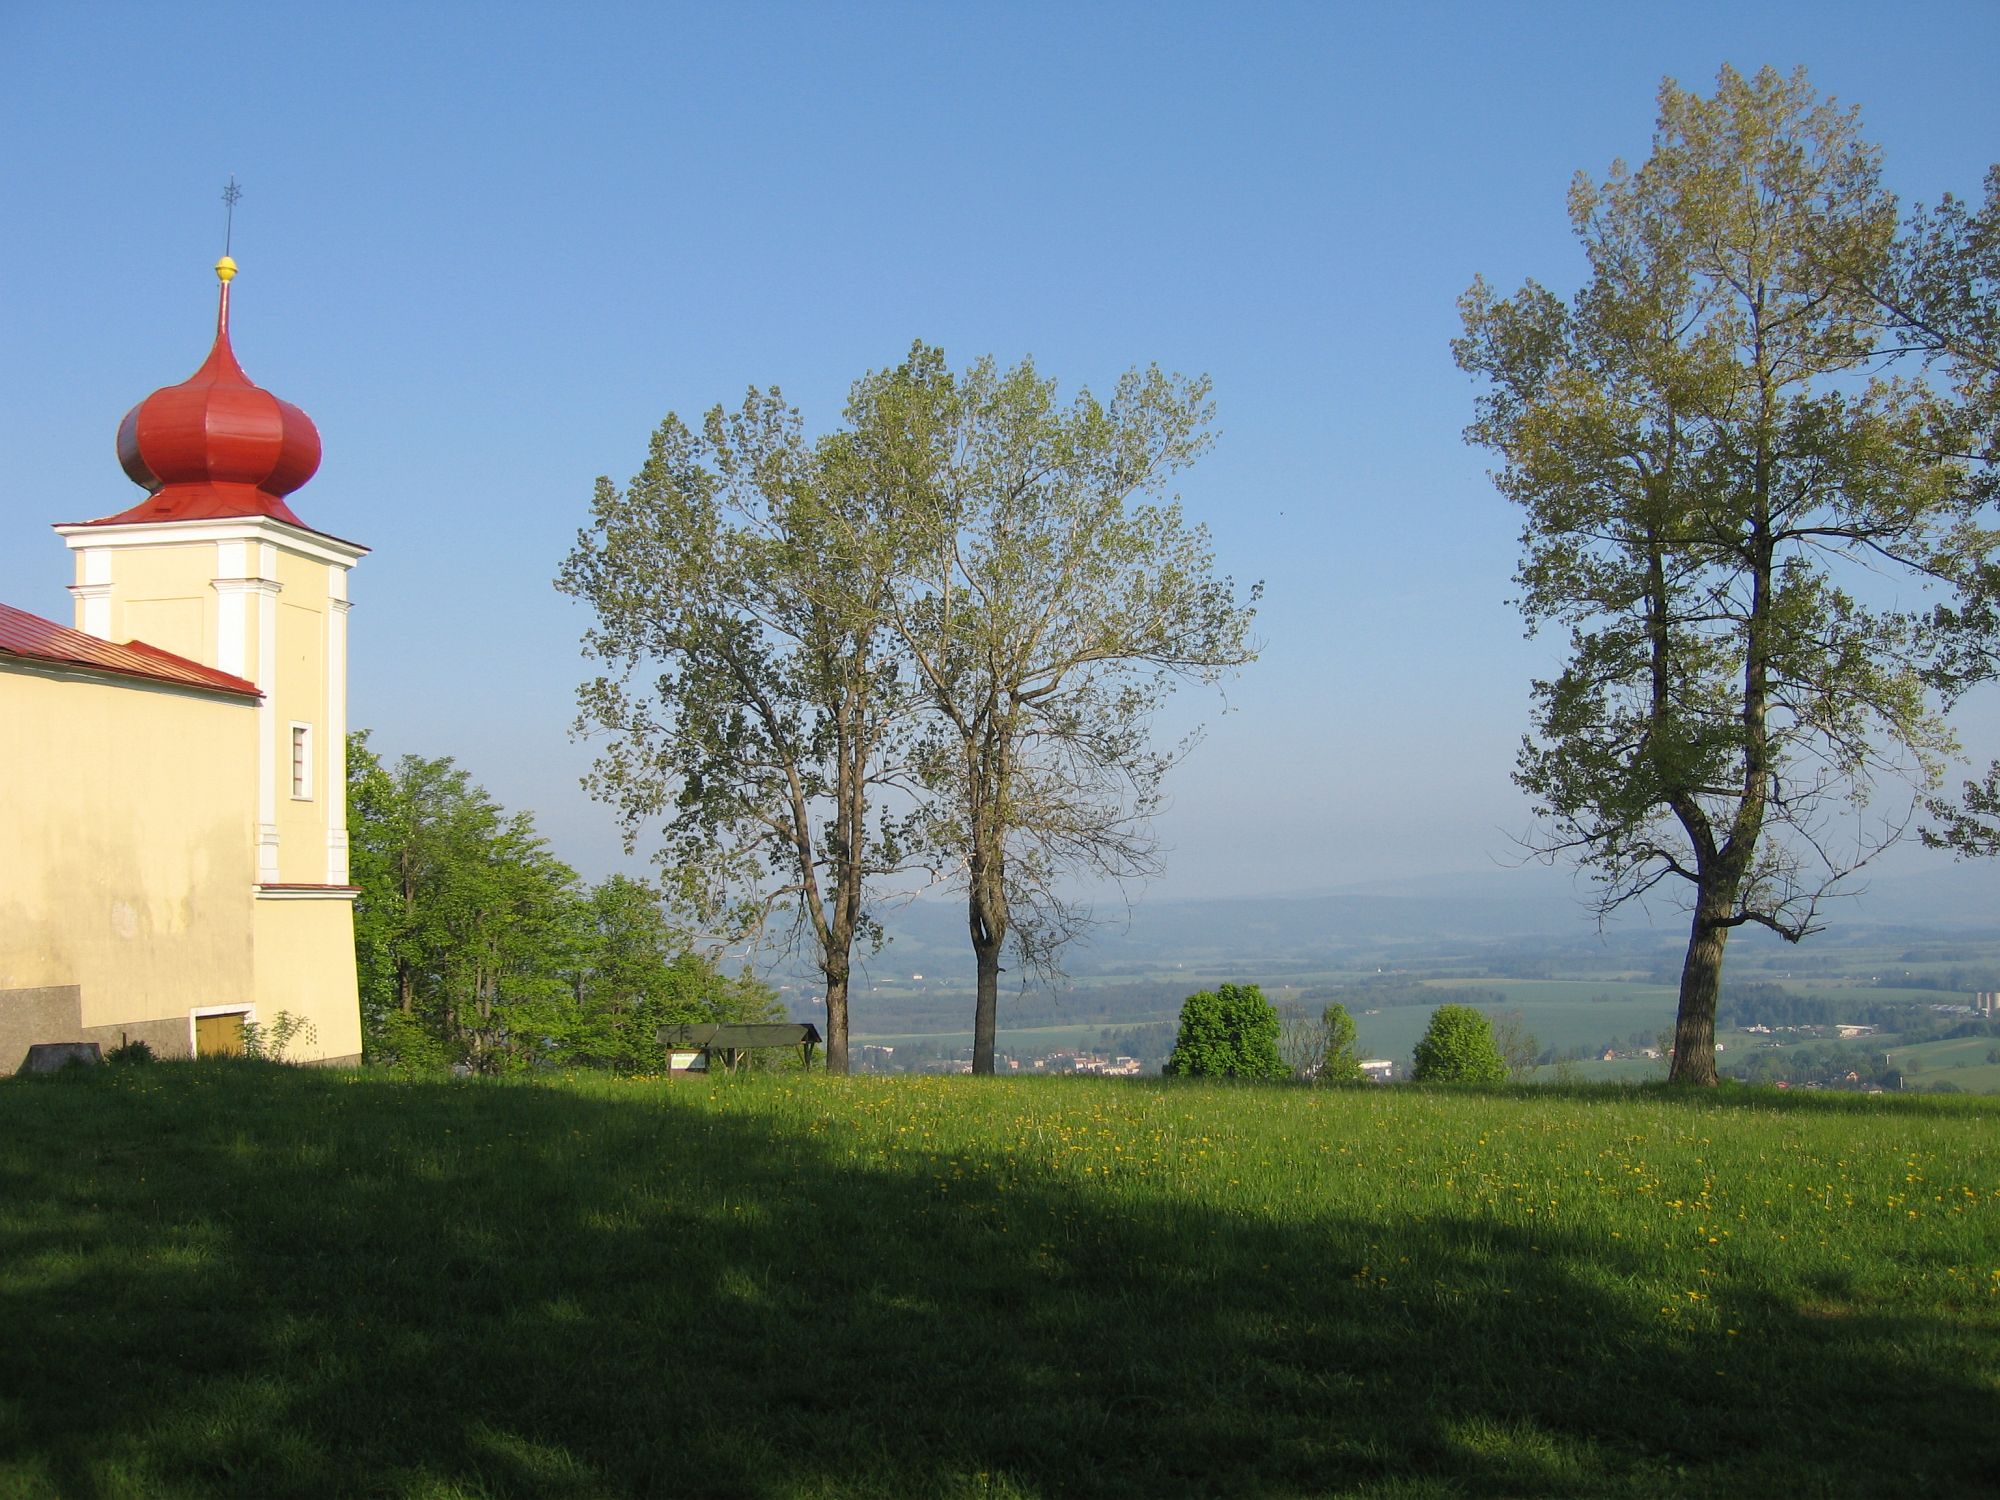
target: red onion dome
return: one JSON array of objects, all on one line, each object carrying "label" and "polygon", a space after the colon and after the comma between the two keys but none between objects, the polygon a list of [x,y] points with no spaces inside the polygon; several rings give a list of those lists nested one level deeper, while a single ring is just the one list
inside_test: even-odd
[{"label": "red onion dome", "polygon": [[117,433],[118,455],[126,474],[149,492],[149,499],[105,521],[109,523],[264,515],[302,526],[284,499],[312,478],[321,460],[318,430],[304,411],[251,383],[239,365],[228,338],[229,286],[237,268],[226,255],[215,268],[221,283],[216,340],[201,368],[185,382],[156,390],[127,413]]}]

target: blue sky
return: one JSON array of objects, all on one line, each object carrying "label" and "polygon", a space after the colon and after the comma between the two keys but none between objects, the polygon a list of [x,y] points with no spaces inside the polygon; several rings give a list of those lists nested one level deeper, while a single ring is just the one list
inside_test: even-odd
[{"label": "blue sky", "polygon": [[[2000,150],[1991,61],[2000,54],[2000,6],[1828,5],[1290,5],[2,6],[0,298],[0,599],[67,621],[68,556],[47,523],[114,512],[134,497],[112,454],[118,418],[150,389],[185,378],[207,351],[224,178],[237,174],[235,347],[251,376],[314,415],[326,460],[293,505],[310,524],[374,547],[355,578],[353,713],[384,751],[453,755],[591,876],[618,860],[610,818],[576,789],[591,752],[568,739],[583,614],[550,587],[600,474],[630,475],[655,424],[776,382],[817,427],[834,421],[848,381],[923,339],[1100,387],[1142,362],[1214,377],[1222,440],[1180,490],[1238,580],[1264,580],[1263,657],[1225,695],[1185,698],[1163,730],[1204,719],[1208,740],[1177,773],[1163,895],[1249,894],[1494,867],[1527,821],[1507,774],[1548,643],[1525,641],[1508,601],[1517,524],[1460,438],[1474,390],[1449,359],[1456,298],[1474,276],[1571,286],[1580,266],[1563,212],[1570,175],[1647,154],[1661,77],[1706,89],[1720,64],[1806,66],[1819,89],[1856,104],[1905,197],[1974,192]],[[2000,712],[1976,701],[1962,728],[1981,761],[2000,750]]]}]

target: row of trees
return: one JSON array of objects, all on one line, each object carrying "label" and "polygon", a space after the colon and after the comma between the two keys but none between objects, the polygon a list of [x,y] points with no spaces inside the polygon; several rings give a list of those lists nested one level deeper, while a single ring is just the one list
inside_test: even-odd
[{"label": "row of trees", "polygon": [[703,932],[761,944],[774,927],[809,955],[825,980],[828,1067],[847,1068],[849,983],[855,947],[879,941],[879,902],[945,880],[962,892],[975,965],[974,1071],[992,1072],[1002,954],[1042,970],[1090,914],[1064,893],[1074,876],[1128,878],[1155,868],[1149,818],[1182,745],[1159,748],[1149,735],[1152,712],[1179,682],[1210,682],[1250,661],[1253,600],[1218,575],[1205,529],[1187,523],[1166,487],[1207,448],[1213,411],[1206,381],[1134,370],[1102,401],[1086,389],[1066,404],[1028,361],[1004,371],[988,359],[954,373],[939,350],[918,343],[904,362],[855,383],[840,428],[813,440],[778,390],[753,391],[734,413],[717,406],[693,428],[671,413],[653,435],[647,462],[627,486],[599,479],[592,516],[556,581],[595,613],[583,645],[605,671],[581,688],[579,732],[604,738],[588,787],[617,811],[630,849],[653,842],[668,894]]},{"label": "row of trees", "polygon": [[370,1061],[425,1071],[455,1067],[491,1074],[558,1062],[650,1071],[664,1065],[655,1031],[669,1022],[771,1018],[776,997],[752,980],[724,976],[667,922],[657,891],[620,875],[590,887],[550,852],[526,813],[509,814],[450,760],[406,755],[387,765],[368,746],[365,731],[349,739],[347,784],[358,969],[366,1051]]},{"label": "row of trees", "polygon": [[1589,264],[1586,281],[1567,301],[1532,281],[1507,298],[1478,280],[1464,298],[1457,362],[1485,383],[1468,439],[1499,456],[1498,485],[1524,514],[1518,602],[1530,628],[1559,627],[1569,638],[1560,672],[1534,685],[1533,724],[1515,776],[1536,802],[1539,852],[1575,860],[1598,876],[1603,909],[1678,886],[1692,914],[1674,1040],[1673,1079],[1712,1085],[1718,986],[1729,933],[1755,922],[1796,943],[1819,928],[1824,897],[1906,828],[1910,813],[1871,822],[1870,795],[1901,781],[1935,818],[1926,840],[1971,855],[2000,850],[2000,764],[1956,802],[1939,794],[1955,745],[1943,715],[1960,693],[1995,676],[2000,580],[1990,522],[2000,445],[2000,167],[1989,177],[1983,208],[1954,200],[1902,217],[1854,113],[1819,98],[1803,76],[1724,71],[1707,99],[1665,83],[1651,159],[1572,186],[1569,214]]},{"label": "row of trees", "polygon": [[[1273,1007],[1256,984],[1226,984],[1188,996],[1182,1006],[1173,1050],[1162,1069],[1164,1076],[1274,1080],[1298,1077],[1318,1083],[1359,1083],[1366,1077],[1355,1051],[1356,1029],[1350,1013],[1339,1003],[1328,1004],[1317,1020]],[[1413,1081],[1490,1084],[1525,1078],[1536,1064],[1535,1039],[1525,1031],[1518,1012],[1501,1016],[1499,1026],[1480,1010],[1461,1004],[1438,1005],[1412,1055]]]},{"label": "row of trees", "polygon": [[[1487,384],[1469,437],[1501,457],[1500,488],[1524,508],[1520,604],[1531,628],[1562,627],[1570,642],[1561,671],[1535,686],[1534,726],[1516,769],[1543,822],[1538,848],[1593,869],[1607,909],[1680,882],[1692,915],[1673,1047],[1676,1079],[1713,1083],[1715,1010],[1728,933],[1754,922],[1797,942],[1819,928],[1822,899],[1903,831],[1904,818],[1870,824],[1869,796],[1899,778],[1929,801],[1931,841],[1967,854],[2000,850],[2000,764],[1956,802],[1938,794],[1954,745],[1944,711],[2000,665],[2000,580],[1987,521],[2000,449],[2000,171],[1980,209],[1956,200],[1902,217],[1857,122],[1794,76],[1722,72],[1712,99],[1665,84],[1652,158],[1573,186],[1570,209],[1589,277],[1568,301],[1531,282],[1510,298],[1478,282],[1465,297],[1457,360]],[[940,351],[918,344],[904,363],[856,382],[840,429],[813,441],[775,388],[689,427],[670,414],[629,486],[600,479],[593,516],[557,581],[596,612],[585,645],[606,673],[583,687],[580,728],[607,736],[592,782],[636,843],[657,833],[669,892],[707,932],[757,936],[781,912],[826,978],[830,1065],[844,1069],[852,950],[878,935],[870,911],[900,881],[955,881],[976,963],[975,1069],[991,1071],[1002,953],[1043,968],[1088,913],[1062,895],[1067,877],[1141,874],[1153,866],[1147,820],[1178,749],[1150,743],[1150,713],[1179,681],[1212,680],[1250,660],[1250,610],[1164,490],[1209,442],[1206,383],[1134,370],[1104,402],[1084,392],[1066,406],[1030,364],[950,371]]]}]

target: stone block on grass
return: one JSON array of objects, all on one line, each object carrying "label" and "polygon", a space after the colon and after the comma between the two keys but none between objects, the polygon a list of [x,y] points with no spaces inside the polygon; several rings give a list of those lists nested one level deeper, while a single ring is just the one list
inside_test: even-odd
[{"label": "stone block on grass", "polygon": [[19,1071],[24,1074],[54,1072],[71,1065],[96,1065],[102,1062],[101,1044],[94,1042],[55,1042],[32,1044]]}]

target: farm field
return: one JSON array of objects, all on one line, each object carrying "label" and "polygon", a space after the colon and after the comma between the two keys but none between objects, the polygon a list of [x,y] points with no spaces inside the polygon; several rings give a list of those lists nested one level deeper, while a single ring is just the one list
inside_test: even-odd
[{"label": "farm field", "polygon": [[[1570,1075],[1579,1083],[1629,1086],[1663,1082],[1667,1069],[1666,1064],[1659,1060],[1623,1057],[1607,1061],[1599,1059],[1583,1059],[1571,1065]],[[1554,1066],[1538,1067],[1526,1081],[1537,1084],[1553,1084],[1561,1082],[1563,1077]]]},{"label": "farm field", "polygon": [[220,1062],[97,1069],[0,1085],[0,1493],[10,1496],[625,1495],[883,1496],[1992,1494],[2000,1373],[2000,1101],[1722,1091],[1315,1089],[1076,1079],[744,1077],[433,1082]]},{"label": "farm field", "polygon": [[[1590,1047],[1637,1032],[1652,1035],[1673,1023],[1678,993],[1673,987],[1654,984],[1578,981],[1478,979],[1443,982],[1430,987],[1445,989],[1461,986],[1500,993],[1500,1009],[1520,1011],[1523,1022],[1544,1048]],[[1400,1007],[1357,1022],[1357,1028],[1375,1026],[1385,1049],[1376,1054],[1406,1061],[1430,1019],[1425,1007]]]},{"label": "farm field", "polygon": [[1948,1080],[1967,1093],[2000,1093],[2000,1063],[1990,1060],[2000,1047],[2000,1039],[1975,1037],[1943,1040],[1906,1046],[1890,1044],[1894,1059],[1905,1071],[1907,1085],[1929,1087]]},{"label": "farm field", "polygon": [[[1540,1048],[1585,1055],[1559,1075],[1552,1065],[1539,1068],[1528,1081],[1550,1084],[1563,1075],[1582,1082],[1639,1083],[1659,1080],[1665,1063],[1634,1056],[1601,1062],[1595,1054],[1609,1043],[1626,1052],[1635,1037],[1650,1043],[1673,1023],[1678,993],[1672,984],[1605,977],[1533,979],[1467,975],[1404,982],[1400,994],[1435,991],[1438,1002],[1471,998],[1484,1009],[1517,1012]],[[1875,1038],[1881,1048],[1917,1065],[1904,1082],[1911,1091],[1947,1084],[1963,1092],[2000,1093],[2000,1065],[1987,1057],[2000,1038],[1903,1044],[1893,1032]],[[1033,1057],[1059,1048],[1100,1049],[1106,1032],[1174,1020],[1178,1007],[1137,1007],[1112,1018],[1100,1016],[1070,1024],[1007,1025],[1008,1004],[1003,1000],[997,1044],[1002,1052]],[[1405,1068],[1430,1016],[1429,1004],[1367,1005],[1365,987],[1345,991],[1357,1026],[1357,1050],[1362,1056],[1387,1058]],[[1957,992],[1830,984],[1775,975],[1753,980],[1850,1007],[1854,1013],[1881,1003],[1912,1003],[1924,1012]],[[902,1047],[917,1044],[944,1057],[971,1046],[970,1029],[934,1024],[898,1030],[857,1026],[853,1041]],[[1344,976],[1311,975],[1261,986],[1273,1003],[1316,1015],[1327,987]],[[1809,1038],[1757,1036],[1726,1028],[1719,1032],[1725,1070],[1776,1041],[1793,1046]],[[971,998],[932,1001],[931,1016],[970,1016]],[[1191,989],[1214,982],[1198,976],[1186,981]]]},{"label": "farm field", "polygon": [[[1436,982],[1440,1004],[1455,997],[1452,992],[1468,988],[1502,994],[1501,1008],[1519,1011],[1541,1045],[1562,1048],[1596,1045],[1640,1031],[1650,1036],[1672,1023],[1676,997],[1671,987],[1595,981],[1525,981],[1482,979]],[[1151,1022],[1173,1022],[1178,1007],[1139,1013],[1111,1022],[1097,1020],[1065,1026],[1006,1027],[1004,1004],[996,1041],[1001,1052],[1038,1053],[1058,1047],[1096,1047],[1103,1032]],[[1358,1050],[1362,1055],[1389,1058],[1405,1066],[1430,1017],[1429,1005],[1383,1006],[1371,1014],[1366,1006],[1354,1009]],[[971,1030],[901,1031],[855,1029],[852,1042],[894,1046],[922,1043],[949,1051],[971,1045]],[[1310,1014],[1318,1011],[1315,1002],[1298,1000],[1291,986],[1265,987],[1274,1004],[1301,1004]],[[970,1016],[970,998],[963,1007]]]},{"label": "farm field", "polygon": [[[1096,1047],[1103,1032],[1146,1023],[1146,1019],[1172,1021],[1171,1014],[1114,1023],[1095,1021],[1071,1025],[1022,1028],[999,1028],[996,1032],[998,1050],[1003,1053],[1037,1054],[1058,1048],[1085,1049]],[[864,1043],[900,1047],[915,1043],[933,1044],[949,1051],[972,1046],[972,1032],[968,1031],[852,1034],[851,1043],[856,1049]]]},{"label": "farm field", "polygon": [[1840,1005],[1857,1008],[1882,1004],[1909,1004],[1927,1006],[1943,1002],[1963,1002],[1966,997],[1960,993],[1945,993],[1932,989],[1901,987],[1886,983],[1879,985],[1845,985],[1796,980],[1780,980],[1786,988],[1807,992]]}]

